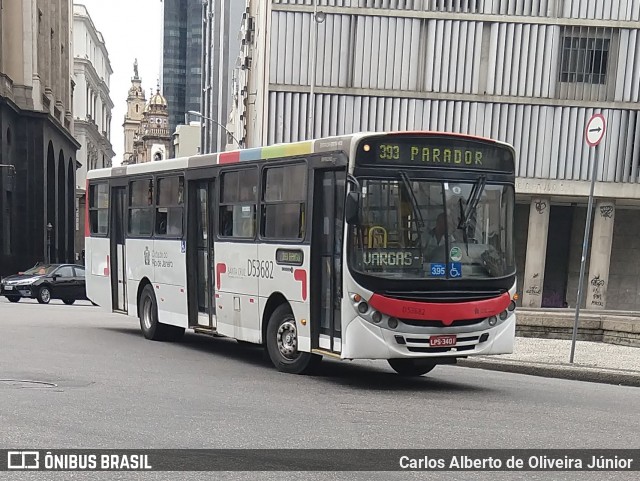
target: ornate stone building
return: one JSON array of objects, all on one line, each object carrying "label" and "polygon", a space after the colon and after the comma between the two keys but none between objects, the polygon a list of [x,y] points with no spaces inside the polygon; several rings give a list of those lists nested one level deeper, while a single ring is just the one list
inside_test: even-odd
[{"label": "ornate stone building", "polygon": [[125,117],[123,126],[124,130],[124,153],[123,164],[136,163],[132,161],[133,153],[134,139],[140,128],[146,103],[145,91],[142,88],[142,82],[139,76],[137,58],[134,64],[134,75],[131,81],[132,84],[129,90],[127,100],[127,113]]},{"label": "ornate stone building", "polygon": [[134,75],[127,100],[127,114],[124,121],[125,151],[123,165],[163,160],[168,157],[172,141],[169,126],[169,116],[167,100],[163,96],[158,85],[156,93],[151,95],[148,104],[146,99],[138,73],[137,60],[134,66]]},{"label": "ornate stone building", "polygon": [[81,146],[77,154],[78,168],[76,175],[77,210],[75,240],[76,256],[79,260],[84,249],[84,222],[86,174],[88,170],[110,167],[115,154],[110,140],[113,103],[110,97],[110,77],[113,72],[103,36],[97,29],[85,5],[73,5],[74,71],[75,90],[73,98],[74,134]]},{"label": "ornate stone building", "polygon": [[67,262],[74,259],[75,196],[76,180],[76,152],[80,146],[74,138],[72,61],[73,44],[71,25],[73,12],[71,0],[0,1],[0,276],[14,273],[32,266],[39,261]]}]

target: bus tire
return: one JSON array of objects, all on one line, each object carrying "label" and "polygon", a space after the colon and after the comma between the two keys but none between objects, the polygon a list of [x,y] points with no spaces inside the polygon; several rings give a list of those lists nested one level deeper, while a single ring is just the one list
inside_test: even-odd
[{"label": "bus tire", "polygon": [[405,359],[389,359],[388,362],[391,368],[397,373],[402,376],[420,376],[429,372],[435,368],[436,364],[427,360]]},{"label": "bus tire", "polygon": [[267,351],[272,362],[277,369],[282,372],[294,374],[301,374],[310,373],[318,365],[322,358],[321,356],[306,352],[301,352],[297,350],[297,331],[295,319],[289,304],[282,304],[275,309],[268,322],[266,336],[266,345]]},{"label": "bus tire", "polygon": [[156,297],[152,286],[148,284],[144,288],[140,296],[139,315],[141,329],[145,338],[150,340],[161,341],[179,341],[184,335],[185,329],[174,326],[163,324],[158,321],[158,314]]}]

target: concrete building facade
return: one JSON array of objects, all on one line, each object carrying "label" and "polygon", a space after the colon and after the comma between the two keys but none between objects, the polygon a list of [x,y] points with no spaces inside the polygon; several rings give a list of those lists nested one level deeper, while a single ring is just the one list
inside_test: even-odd
[{"label": "concrete building facade", "polygon": [[78,168],[76,172],[76,190],[77,194],[76,215],[76,256],[79,260],[84,249],[84,221],[86,175],[88,170],[110,167],[115,154],[110,139],[113,102],[110,96],[110,78],[113,73],[103,36],[96,28],[89,13],[84,5],[76,4],[73,9],[74,77],[75,87],[73,105],[75,136],[81,147],[77,154]]},{"label": "concrete building facade", "polygon": [[229,113],[231,109],[234,90],[234,69],[248,67],[239,64],[238,60],[242,41],[240,37],[240,32],[243,21],[251,21],[245,1],[220,0],[203,2],[203,12],[204,22],[203,27],[204,49],[203,53],[204,73],[202,80],[202,90],[205,94],[202,99],[201,111],[209,120],[203,119],[203,125],[202,140],[204,153],[216,152],[238,147],[228,135],[224,129],[229,121]]},{"label": "concrete building facade", "polygon": [[173,135],[173,150],[175,158],[195,156],[199,154],[200,146],[200,139],[201,129],[199,123],[192,122],[188,125],[178,125]]},{"label": "concrete building facade", "polygon": [[74,83],[72,79],[72,4],[70,0],[18,0],[1,2],[0,15],[0,166],[0,231],[0,275],[10,274],[29,267],[40,261],[74,261],[74,252],[76,165],[76,154],[79,144],[73,137],[74,123],[72,112]]},{"label": "concrete building facade", "polygon": [[[519,288],[522,305],[529,307],[575,306],[591,166],[597,161],[596,204],[586,280],[586,308],[640,309],[640,266],[632,256],[640,247],[640,80],[640,1],[626,0],[249,0],[241,35],[241,49],[230,125],[235,135],[250,147],[361,131],[420,130],[451,131],[491,137],[514,144],[517,152],[517,202],[515,231],[518,253]],[[605,139],[597,149],[586,146],[584,134],[587,121],[593,113],[603,113],[608,124]]]}]

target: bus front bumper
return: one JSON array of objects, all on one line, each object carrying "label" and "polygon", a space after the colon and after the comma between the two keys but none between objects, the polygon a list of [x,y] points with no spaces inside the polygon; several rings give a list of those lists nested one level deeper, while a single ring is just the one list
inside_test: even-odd
[{"label": "bus front bumper", "polygon": [[456,332],[455,344],[436,347],[430,345],[430,337],[452,335],[445,327],[436,333],[427,333],[403,332],[400,328],[394,330],[375,325],[359,317],[355,318],[346,326],[341,357],[345,359],[370,359],[463,357],[479,355],[509,354],[513,352],[515,337],[516,314],[512,312],[507,319],[492,328],[485,325],[480,326],[475,330],[465,330],[465,332]]}]

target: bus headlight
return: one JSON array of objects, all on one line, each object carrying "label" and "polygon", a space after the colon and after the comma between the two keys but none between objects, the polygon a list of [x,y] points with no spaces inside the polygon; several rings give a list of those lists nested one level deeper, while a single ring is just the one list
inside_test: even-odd
[{"label": "bus headlight", "polygon": [[398,323],[399,323],[398,319],[391,317],[390,319],[389,317],[388,324],[389,328],[394,329],[395,329],[398,327]]},{"label": "bus headlight", "polygon": [[365,314],[369,309],[369,307],[367,303],[365,302],[360,302],[357,307],[358,311],[362,314]]},{"label": "bus headlight", "polygon": [[380,312],[376,311],[374,311],[371,317],[374,323],[380,323],[382,319],[382,315]]},{"label": "bus headlight", "polygon": [[497,324],[497,318],[494,316],[493,316],[488,319],[488,321],[489,325],[493,327],[494,326]]},{"label": "bus headlight", "polygon": [[504,321],[505,320],[506,320],[508,316],[508,312],[506,310],[502,312],[501,312],[499,316],[500,319]]},{"label": "bus headlight", "polygon": [[514,311],[516,309],[516,305],[515,301],[512,300],[509,305],[508,307],[508,311]]}]

